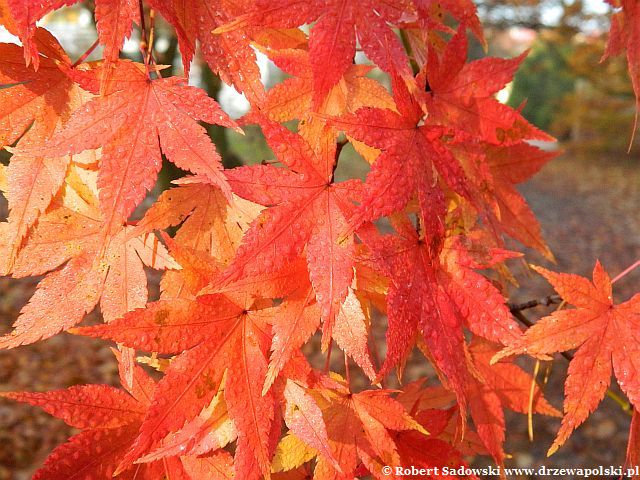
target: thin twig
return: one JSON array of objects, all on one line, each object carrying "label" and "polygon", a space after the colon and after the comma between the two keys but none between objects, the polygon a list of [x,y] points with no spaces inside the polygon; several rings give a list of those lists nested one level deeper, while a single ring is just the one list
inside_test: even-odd
[{"label": "thin twig", "polygon": [[89,55],[95,50],[99,44],[99,40],[97,38],[92,45],[72,64],[72,68],[84,62]]},{"label": "thin twig", "polygon": [[623,271],[615,277],[613,278],[611,282],[612,284],[618,281],[640,265],[640,260],[638,260]]},{"label": "thin twig", "polygon": [[153,58],[152,56],[153,52],[153,48],[155,29],[155,10],[151,9],[149,12],[149,35],[147,49],[147,54],[151,60]]},{"label": "thin twig", "polygon": [[552,294],[554,295],[549,295],[540,299],[535,299],[525,302],[517,304],[508,304],[509,307],[512,313],[536,307],[537,306],[548,306],[552,304],[559,304],[562,300],[560,296],[556,294]]},{"label": "thin twig", "polygon": [[143,52],[147,50],[147,35],[145,23],[144,7],[143,6],[142,0],[139,0],[139,8],[140,24],[141,34],[140,47]]},{"label": "thin twig", "polygon": [[143,5],[142,0],[139,0],[140,30],[141,28],[140,51],[142,55],[147,77],[149,79],[151,78],[149,66],[149,60],[150,56],[148,50],[148,39],[145,21],[144,9]]},{"label": "thin twig", "polygon": [[155,10],[150,8],[149,13],[149,35],[147,49],[147,59],[148,64],[153,66],[157,78],[161,78],[162,74],[154,55],[155,28]]},{"label": "thin twig", "polygon": [[324,369],[324,373],[326,374],[329,372],[331,359],[332,347],[333,342],[331,341],[330,340],[327,350],[326,359]]},{"label": "thin twig", "polygon": [[527,413],[528,432],[529,440],[532,442],[534,438],[533,423],[533,415],[535,395],[536,390],[537,382],[536,380],[540,369],[540,361],[537,359],[534,369],[530,386]]},{"label": "thin twig", "polygon": [[349,391],[351,388],[351,381],[349,365],[349,360],[347,354],[343,352],[344,358],[345,373],[345,377]]}]

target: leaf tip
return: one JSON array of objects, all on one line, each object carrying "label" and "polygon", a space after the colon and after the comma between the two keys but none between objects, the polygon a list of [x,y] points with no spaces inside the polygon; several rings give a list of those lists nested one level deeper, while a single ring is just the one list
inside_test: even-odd
[{"label": "leaf tip", "polygon": [[415,424],[414,429],[419,432],[426,436],[430,436],[431,435],[419,422],[415,421]]},{"label": "leaf tip", "polygon": [[262,390],[261,395],[263,397],[267,394],[273,384],[275,380],[275,376],[270,370],[267,374]]},{"label": "leaf tip", "polygon": [[540,266],[532,264],[528,264],[528,267],[532,270],[541,275],[544,276],[544,273],[548,271],[544,268]]},{"label": "leaf tip", "polygon": [[499,362],[505,356],[504,351],[497,352],[490,360],[489,364],[492,366]]}]

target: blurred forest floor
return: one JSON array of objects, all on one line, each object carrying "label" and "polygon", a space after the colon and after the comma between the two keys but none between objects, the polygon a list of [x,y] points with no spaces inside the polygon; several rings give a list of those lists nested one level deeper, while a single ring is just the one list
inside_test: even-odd
[{"label": "blurred forest floor", "polygon": [[[570,154],[565,154],[550,163],[531,181],[521,188],[541,222],[545,236],[557,259],[555,267],[533,252],[525,260],[558,270],[590,276],[595,260],[599,258],[613,277],[640,257],[640,220],[637,211],[640,200],[640,170],[636,160],[626,156],[593,158]],[[527,419],[524,415],[510,414],[506,446],[512,458],[507,461],[508,466],[591,467],[602,465],[621,465],[624,459],[630,417],[614,402],[607,398],[601,406],[555,455],[547,459],[546,452],[557,432],[559,420],[541,416],[534,417],[534,442],[530,444],[527,435]],[[3,390],[52,390],[85,383],[119,384],[115,362],[106,342],[64,334],[36,344],[0,352],[0,385]],[[74,431],[59,420],[54,419],[38,409],[0,400],[0,480],[25,480],[56,445],[62,443]],[[0,333],[6,333],[36,285],[36,279],[17,280],[2,277],[0,281]],[[547,295],[553,292],[542,278],[527,271],[524,262],[517,261],[512,265],[522,286],[510,292],[510,301],[518,302]],[[567,362],[558,355],[552,366],[545,392],[552,403],[560,409]],[[625,299],[639,290],[640,269],[626,276],[615,288],[616,302]],[[416,353],[407,370],[407,380],[411,380],[411,372],[424,371],[425,361]],[[538,308],[524,312],[534,321],[550,309]],[[98,320],[94,312],[85,323]],[[157,275],[154,288],[153,297],[157,295]]]}]

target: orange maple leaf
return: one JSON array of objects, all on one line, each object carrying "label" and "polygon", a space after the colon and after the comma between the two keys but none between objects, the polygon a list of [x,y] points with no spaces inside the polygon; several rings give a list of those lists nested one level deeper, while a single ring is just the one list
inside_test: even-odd
[{"label": "orange maple leaf", "polygon": [[166,157],[180,167],[198,174],[220,188],[230,199],[230,189],[223,174],[219,155],[199,120],[235,128],[236,124],[224,113],[218,104],[203,91],[186,85],[186,80],[178,77],[150,80],[141,65],[126,61],[116,63],[104,95],[88,102],[74,112],[65,127],[41,146],[30,147],[29,151],[44,152],[48,155],[65,155],[103,146],[98,179],[101,209],[112,220],[107,223],[119,223],[129,215],[153,186],[161,164],[161,148]]},{"label": "orange maple leaf", "polygon": [[553,454],[567,439],[575,428],[585,421],[589,414],[594,411],[604,396],[609,386],[612,367],[621,388],[633,403],[640,401],[640,379],[637,374],[640,369],[640,333],[640,294],[621,304],[613,304],[611,279],[598,261],[593,272],[593,283],[579,275],[557,273],[538,267],[532,267],[547,279],[566,302],[578,308],[556,311],[539,321],[525,333],[517,343],[506,348],[493,357],[492,362],[509,355],[526,353],[533,356],[541,356],[578,348],[570,364],[565,385],[564,417],[556,439],[549,450],[548,455]]}]

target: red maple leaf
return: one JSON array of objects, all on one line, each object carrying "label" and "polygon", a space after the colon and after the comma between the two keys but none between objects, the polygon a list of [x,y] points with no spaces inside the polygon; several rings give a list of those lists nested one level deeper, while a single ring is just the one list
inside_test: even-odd
[{"label": "red maple leaf", "polygon": [[497,344],[484,340],[475,336],[469,348],[478,375],[484,385],[500,398],[500,403],[505,407],[516,412],[527,414],[532,407],[533,412],[556,417],[560,417],[561,413],[546,400],[540,387],[536,384],[532,385],[533,380],[530,374],[514,363],[504,359],[494,364],[489,364],[492,358],[502,348]]},{"label": "red maple leaf", "polygon": [[353,62],[357,39],[368,57],[382,69],[389,73],[393,72],[401,77],[407,84],[411,90],[417,93],[417,88],[405,50],[389,24],[397,24],[409,5],[407,0],[391,2],[376,0],[364,0],[356,2],[348,0],[314,0],[310,1],[290,0],[259,0],[250,12],[240,16],[228,24],[217,29],[215,33],[223,33],[258,27],[288,28],[315,22],[309,35],[309,52],[313,77],[313,103],[316,107],[320,105],[330,90],[342,77]]},{"label": "red maple leaf", "polygon": [[[63,420],[69,425],[82,431],[54,450],[45,461],[44,465],[32,477],[38,480],[77,480],[91,478],[111,478],[121,460],[130,449],[152,398],[156,383],[137,365],[133,372],[132,386],[127,391],[104,385],[88,385],[74,386],[64,390],[44,392],[1,392],[0,396],[40,407],[48,413]],[[184,480],[189,479],[178,456],[174,456],[161,461],[134,466],[118,477],[125,479],[155,480],[163,476]],[[119,363],[121,378],[124,374],[121,363]]]},{"label": "red maple leaf", "polygon": [[72,70],[70,62],[55,39],[51,36],[53,48],[47,50],[51,57],[40,57],[40,68],[37,73],[24,65],[23,52],[20,47],[10,44],[0,44],[0,83],[9,86],[0,90],[0,149],[19,141],[7,171],[9,186],[5,193],[9,204],[9,219],[5,226],[3,242],[7,250],[2,256],[0,271],[6,274],[11,267],[29,230],[48,206],[63,183],[72,157],[64,156],[18,154],[23,146],[36,145],[45,141],[66,124],[71,110],[78,108],[89,95],[73,80],[84,76],[82,84],[87,88],[93,83],[90,72],[84,72],[77,69]]},{"label": "red maple leaf", "polygon": [[327,116],[338,116],[345,113],[352,113],[365,106],[375,106],[382,108],[395,109],[395,105],[388,91],[378,82],[366,76],[374,67],[367,65],[350,65],[336,85],[331,88],[320,105],[313,105],[313,73],[308,50],[290,48],[284,49],[260,48],[280,69],[293,77],[286,79],[269,90],[264,101],[260,106],[260,113],[275,121],[284,122],[295,119],[305,120],[298,126],[302,131],[311,122],[323,121],[323,125],[327,124],[326,119],[313,113],[320,113]]},{"label": "red maple leaf", "polygon": [[[426,436],[414,430],[408,430],[396,433],[394,437],[403,466],[430,469],[439,468],[441,472],[443,467],[455,468],[468,466],[463,458],[467,452],[463,447],[463,443],[453,440],[449,432],[450,426],[455,423],[457,408],[451,406],[455,399],[453,394],[441,387],[423,387],[424,379],[420,379],[404,386],[402,390],[396,398],[406,410],[430,434]],[[476,438],[474,431],[467,431],[465,435],[465,441]],[[433,473],[425,478],[441,478],[433,469]],[[450,474],[450,478],[470,478],[466,475],[462,477]]]},{"label": "red maple leaf", "polygon": [[[95,5],[96,26],[100,43],[105,46],[104,58],[109,62],[116,61],[125,39],[131,35],[133,22],[140,23],[138,0],[96,0]],[[62,7],[77,3],[78,0],[5,0],[16,23],[16,32],[24,46],[24,55],[27,61],[27,65],[32,61],[37,70],[40,60],[38,53],[38,42],[36,22],[41,19],[48,13]]]},{"label": "red maple leaf", "polygon": [[609,36],[605,51],[602,57],[601,61],[605,61],[608,57],[618,55],[625,51],[628,65],[628,69],[636,99],[636,118],[634,128],[634,134],[636,129],[638,120],[638,112],[640,106],[640,6],[633,0],[606,0],[612,7],[623,9],[612,15]]},{"label": "red maple leaf", "polygon": [[127,343],[132,347],[162,352],[186,351],[174,358],[159,384],[152,403],[140,429],[140,434],[118,470],[123,470],[171,431],[177,430],[201,411],[213,398],[226,370],[225,399],[238,435],[238,443],[234,463],[237,474],[243,478],[256,478],[269,472],[270,460],[280,428],[274,394],[272,390],[262,396],[262,387],[267,370],[267,354],[270,342],[269,327],[258,306],[236,304],[217,296],[199,300],[202,305],[199,311],[184,312],[182,305],[153,304],[133,316],[125,317],[126,324],[119,327],[139,329],[136,322],[148,327],[155,319],[157,335],[153,336],[140,335],[136,341]]},{"label": "red maple leaf", "polygon": [[101,209],[112,222],[121,223],[143,199],[147,190],[152,188],[161,165],[161,151],[178,166],[201,175],[211,183],[218,186],[229,198],[230,190],[223,174],[219,156],[205,129],[196,122],[200,120],[235,128],[235,124],[204,91],[186,85],[185,79],[173,78],[150,80],[144,66],[127,61],[119,61],[115,67],[106,95],[93,99],[74,112],[66,125],[39,149],[50,155],[65,155],[103,146],[98,181]]},{"label": "red maple leaf", "polygon": [[148,2],[161,13],[176,29],[185,72],[189,73],[189,66],[193,58],[197,42],[199,42],[203,57],[212,70],[225,82],[233,85],[252,102],[260,102],[265,94],[255,53],[250,44],[251,39],[246,33],[239,31],[230,31],[215,35],[211,32],[247,10],[249,2],[245,1],[230,2],[221,0],[214,0],[205,2],[194,0],[152,0]]},{"label": "red maple leaf", "polygon": [[[0,337],[0,348],[29,343],[64,330],[117,342],[123,390],[95,384],[46,393],[5,393],[0,395],[39,406],[83,431],[55,450],[35,478],[203,478],[344,480],[368,476],[384,478],[385,466],[465,467],[464,455],[490,454],[501,467],[504,461],[505,409],[558,415],[526,372],[502,356],[527,352],[542,359],[559,350],[578,348],[569,370],[564,420],[552,451],[596,408],[610,380],[611,368],[633,403],[640,399],[637,298],[616,306],[611,298],[611,282],[598,262],[592,284],[584,278],[539,270],[576,309],[553,313],[523,335],[513,318],[494,274],[509,278],[502,232],[551,257],[534,216],[514,186],[530,177],[552,156],[528,144],[530,140],[552,140],[495,98],[525,58],[468,60],[467,29],[483,42],[476,8],[471,0],[95,0],[98,42],[106,47],[102,63],[73,65],[53,36],[35,25],[45,14],[78,0],[0,0],[0,23],[22,40],[24,47],[0,45],[0,147],[12,154],[8,166],[0,164],[0,187],[9,204],[9,221],[0,223],[0,274],[43,276],[33,297],[22,309],[11,333]],[[212,71],[246,95],[253,108],[243,121],[259,123],[277,160],[225,171],[202,122],[238,127],[204,91],[188,86],[186,78],[164,78],[149,43],[159,31],[152,12],[160,13],[175,30],[186,73],[198,46]],[[639,91],[638,6],[627,0],[609,0],[624,10],[614,17],[607,55],[626,50],[635,90]],[[395,367],[400,378],[412,347],[418,346],[434,368],[439,385],[424,387],[422,380],[395,390],[374,387]],[[129,218],[155,184],[163,157],[194,173],[160,195],[139,222]],[[322,326],[324,350],[334,341],[344,354],[346,381],[333,371],[329,353],[324,374],[311,367],[302,350]],[[347,141],[373,166],[366,181],[336,181],[337,162]],[[379,321],[375,309],[388,316],[386,356],[377,374],[368,349],[369,335]],[[290,77],[265,92],[253,49],[261,50]],[[136,21],[140,24],[143,65],[117,58]],[[159,299],[148,304],[145,266],[172,270],[162,276]],[[637,462],[640,421],[633,417],[627,460]],[[73,329],[96,306],[107,323]],[[350,358],[372,383],[350,382]],[[391,77],[391,92],[369,73],[378,67]],[[156,367],[160,379],[156,384],[134,362]],[[297,121],[297,134],[277,122]],[[151,232],[168,229],[163,243]],[[372,62],[360,65],[360,49]],[[136,360],[136,349],[152,353]]]},{"label": "red maple leaf", "polygon": [[6,28],[8,32],[18,37],[22,37],[24,52],[20,55],[29,62],[33,59],[34,65],[34,69],[38,71],[39,61],[38,52],[43,55],[49,58],[66,57],[66,54],[55,37],[48,31],[44,28],[33,26],[31,33],[32,37],[28,40],[22,33],[22,22],[18,16],[12,10],[12,4],[11,0],[0,0],[0,25]]},{"label": "red maple leaf", "polygon": [[527,122],[519,112],[499,102],[494,95],[512,80],[514,74],[527,52],[513,59],[486,58],[466,63],[467,55],[467,40],[463,24],[449,42],[439,58],[434,51],[430,51],[429,67],[426,71],[430,93],[426,102],[428,114],[425,122],[432,125],[441,125],[460,130],[487,142],[497,144],[507,144],[529,139],[553,141],[552,137]]},{"label": "red maple leaf", "polygon": [[302,137],[291,132],[281,125],[260,117],[260,122],[268,142],[281,162],[289,168],[281,168],[271,165],[246,166],[227,171],[228,181],[237,195],[267,207],[251,225],[224,277],[232,279],[265,273],[305,253],[312,285],[325,322],[325,342],[330,337],[332,325],[346,297],[353,278],[353,235],[339,244],[337,238],[346,228],[348,218],[353,208],[352,199],[357,197],[360,185],[357,180],[334,183],[333,174],[337,154],[335,141],[319,152],[314,151]]},{"label": "red maple leaf", "polygon": [[476,6],[472,0],[442,0],[438,2],[434,2],[430,0],[413,0],[418,18],[418,22],[420,29],[419,33],[426,39],[433,30],[449,32],[451,29],[444,20],[446,19],[443,10],[451,14],[461,24],[470,29],[479,41],[486,47],[486,43],[483,30],[479,20]]},{"label": "red maple leaf", "polygon": [[[300,274],[304,281],[304,269],[287,267],[282,274],[253,278],[250,284],[227,285],[225,293],[211,294],[188,298],[173,298],[151,303],[144,309],[139,309],[108,325],[77,329],[77,333],[113,339],[135,349],[171,354],[180,353],[173,360],[159,383],[150,407],[142,423],[139,436],[120,466],[120,472],[170,433],[183,427],[185,422],[191,420],[209,403],[220,386],[224,375],[224,395],[229,414],[238,433],[238,442],[234,463],[237,474],[243,478],[254,478],[270,473],[270,460],[281,428],[274,389],[264,387],[268,371],[274,379],[297,346],[281,352],[281,343],[274,339],[272,347],[286,358],[268,363],[268,350],[272,343],[271,326],[282,315],[292,318],[286,311],[303,313],[309,299],[303,282],[301,292],[294,295],[291,290],[301,285]],[[191,269],[194,275],[203,277],[197,284],[206,283],[216,271],[215,261],[208,269],[195,270],[190,264],[198,266],[200,261],[187,251],[181,252],[174,244],[173,251],[185,269]],[[275,307],[265,297],[286,297],[286,301]]]},{"label": "red maple leaf", "polygon": [[500,346],[483,340],[475,336],[469,348],[473,361],[474,368],[467,384],[467,393],[469,400],[469,410],[477,432],[487,450],[493,457],[498,465],[504,465],[504,454],[503,445],[505,438],[506,423],[503,412],[505,407],[521,413],[540,413],[560,417],[561,413],[550,405],[544,397],[539,387],[529,374],[513,363],[500,362],[490,366],[491,357],[500,350]]},{"label": "red maple leaf", "polygon": [[485,206],[482,216],[497,240],[500,230],[525,245],[537,250],[548,258],[553,260],[553,255],[543,238],[540,225],[527,203],[515,186],[529,179],[561,151],[545,151],[525,142],[497,146],[484,143],[462,145],[453,147],[457,157],[462,163]]},{"label": "red maple leaf", "polygon": [[[312,432],[299,429],[293,431],[306,443],[324,453],[318,458],[313,477],[322,480],[336,478],[351,478],[355,476],[364,476],[370,471],[376,478],[381,476],[385,465],[400,465],[400,458],[394,438],[395,432],[414,431],[423,436],[428,432],[404,409],[402,404],[391,396],[391,390],[369,390],[354,394],[343,382],[319,378],[312,388],[304,389],[298,386],[301,396],[289,399],[299,413],[300,418],[308,418],[314,426],[320,413],[315,410],[320,408],[327,431],[317,435],[317,425]],[[318,448],[318,438],[322,438],[322,446]],[[304,390],[306,397],[302,396]]]},{"label": "red maple leaf", "polygon": [[439,368],[443,371],[451,383],[452,387],[464,402],[463,386],[466,382],[467,371],[465,364],[461,317],[456,314],[455,308],[443,286],[438,281],[439,270],[436,259],[439,252],[433,252],[430,243],[433,237],[421,239],[414,226],[408,220],[396,222],[395,226],[399,235],[379,235],[375,232],[362,230],[360,235],[370,250],[364,258],[391,279],[387,296],[387,310],[389,324],[387,332],[387,354],[378,376],[386,375],[395,365],[402,365],[414,344],[419,333],[423,334]]},{"label": "red maple leaf", "polygon": [[518,338],[519,328],[513,319],[500,292],[484,277],[472,269],[486,266],[475,262],[461,243],[460,239],[452,238],[445,245],[441,245],[438,231],[427,224],[418,229],[405,217],[396,216],[392,219],[398,235],[379,235],[371,229],[362,229],[359,234],[369,249],[363,256],[363,260],[377,268],[391,279],[387,296],[387,311],[389,324],[387,332],[387,355],[379,373],[379,377],[386,375],[395,365],[402,366],[419,334],[423,335],[426,344],[437,366],[446,375],[461,404],[465,406],[465,386],[469,382],[466,364],[463,328],[465,324],[474,333],[501,343],[511,344]]},{"label": "red maple leaf", "polygon": [[152,235],[131,235],[131,227],[120,225],[108,225],[98,207],[94,164],[81,166],[72,161],[67,171],[68,176],[64,187],[46,213],[40,217],[16,259],[10,271],[16,277],[47,274],[14,323],[14,330],[0,338],[0,347],[9,348],[47,338],[77,324],[99,303],[105,320],[111,321],[131,310],[144,306],[147,300],[147,278],[142,265],[160,269],[179,267],[168,254],[164,246]]},{"label": "red maple leaf", "polygon": [[460,164],[449,150],[447,144],[453,133],[442,127],[421,124],[425,114],[403,85],[396,80],[393,84],[398,113],[388,109],[365,107],[352,114],[348,114],[332,120],[331,124],[357,140],[382,151],[375,161],[368,175],[364,186],[361,203],[350,222],[353,227],[404,208],[413,195],[417,195],[423,217],[435,219],[442,218],[445,210],[443,192],[438,180],[438,174],[444,179],[444,183],[457,193],[466,198],[471,197],[468,180]]},{"label": "red maple leaf", "polygon": [[593,283],[583,277],[571,274],[555,273],[540,267],[533,268],[550,282],[563,300],[578,308],[556,311],[540,320],[524,334],[517,343],[504,349],[494,357],[494,361],[509,355],[525,353],[534,356],[543,356],[557,352],[578,349],[569,366],[565,389],[564,416],[557,436],[549,451],[550,455],[564,443],[575,428],[579,426],[600,403],[609,385],[612,367],[621,388],[634,404],[640,400],[640,383],[635,373],[640,367],[638,363],[639,356],[632,353],[638,351],[638,329],[640,325],[640,294],[621,304],[613,304],[611,279],[598,261],[593,272]]}]

